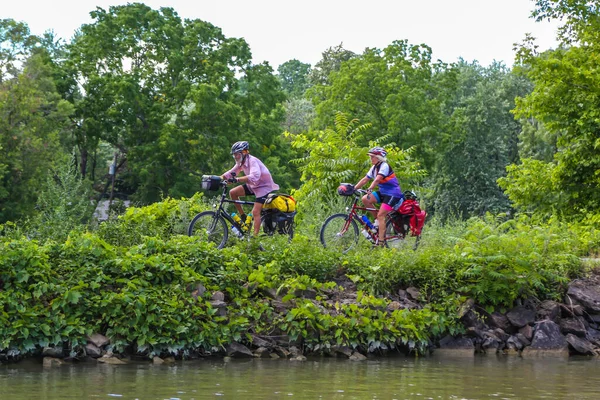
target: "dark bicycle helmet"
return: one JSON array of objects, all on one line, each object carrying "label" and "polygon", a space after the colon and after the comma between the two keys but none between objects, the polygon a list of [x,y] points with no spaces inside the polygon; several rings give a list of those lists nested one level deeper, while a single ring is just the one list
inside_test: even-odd
[{"label": "dark bicycle helmet", "polygon": [[385,158],[387,156],[387,152],[384,148],[377,146],[372,148],[368,151],[369,156],[370,155],[380,156]]},{"label": "dark bicycle helmet", "polygon": [[350,196],[354,194],[355,190],[354,185],[353,185],[349,183],[341,183],[337,190],[339,196]]},{"label": "dark bicycle helmet", "polygon": [[246,141],[239,141],[235,143],[234,143],[231,148],[231,154],[234,154],[240,152],[244,150],[248,150],[249,148],[249,143]]},{"label": "dark bicycle helmet", "polygon": [[409,190],[409,191],[404,192],[404,196],[406,200],[417,200],[417,196],[414,192]]}]

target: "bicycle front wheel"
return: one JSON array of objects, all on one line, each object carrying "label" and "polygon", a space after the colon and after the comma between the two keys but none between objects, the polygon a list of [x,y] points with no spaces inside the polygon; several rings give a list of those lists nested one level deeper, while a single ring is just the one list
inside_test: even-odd
[{"label": "bicycle front wheel", "polygon": [[218,249],[222,249],[227,242],[228,236],[228,231],[226,221],[214,211],[205,211],[200,213],[193,218],[188,228],[188,236],[198,237],[200,240],[215,243]]},{"label": "bicycle front wheel", "polygon": [[320,240],[323,246],[346,253],[358,243],[359,235],[359,230],[356,221],[350,217],[350,215],[341,213],[332,215],[325,220],[320,232]]}]

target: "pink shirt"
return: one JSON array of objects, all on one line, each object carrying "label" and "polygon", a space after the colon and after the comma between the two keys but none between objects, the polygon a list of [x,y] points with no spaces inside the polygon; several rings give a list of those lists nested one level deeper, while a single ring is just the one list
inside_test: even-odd
[{"label": "pink shirt", "polygon": [[278,190],[279,186],[274,182],[269,171],[263,163],[257,158],[249,154],[248,154],[244,162],[240,165],[236,164],[233,168],[222,175],[227,179],[231,178],[233,172],[235,172],[237,177],[240,171],[244,171],[244,175],[248,177],[247,186],[254,194],[257,197],[262,197],[273,191]]}]

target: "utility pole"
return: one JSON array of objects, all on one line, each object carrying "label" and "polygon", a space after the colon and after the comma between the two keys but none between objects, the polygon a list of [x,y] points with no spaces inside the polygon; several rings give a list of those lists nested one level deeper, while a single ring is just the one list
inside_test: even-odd
[{"label": "utility pole", "polygon": [[111,177],[111,190],[109,200],[109,204],[108,208],[110,211],[110,208],[112,204],[114,192],[115,180],[116,175],[117,157],[118,153],[116,151],[114,154],[113,163],[110,165],[109,170],[109,174]]}]

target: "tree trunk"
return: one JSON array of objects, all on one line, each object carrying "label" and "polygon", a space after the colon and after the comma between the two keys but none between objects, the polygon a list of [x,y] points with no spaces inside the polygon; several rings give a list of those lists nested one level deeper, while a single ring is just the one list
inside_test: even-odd
[{"label": "tree trunk", "polygon": [[86,177],[87,164],[88,158],[88,153],[87,149],[83,148],[81,148],[81,156],[80,169],[82,180]]}]

